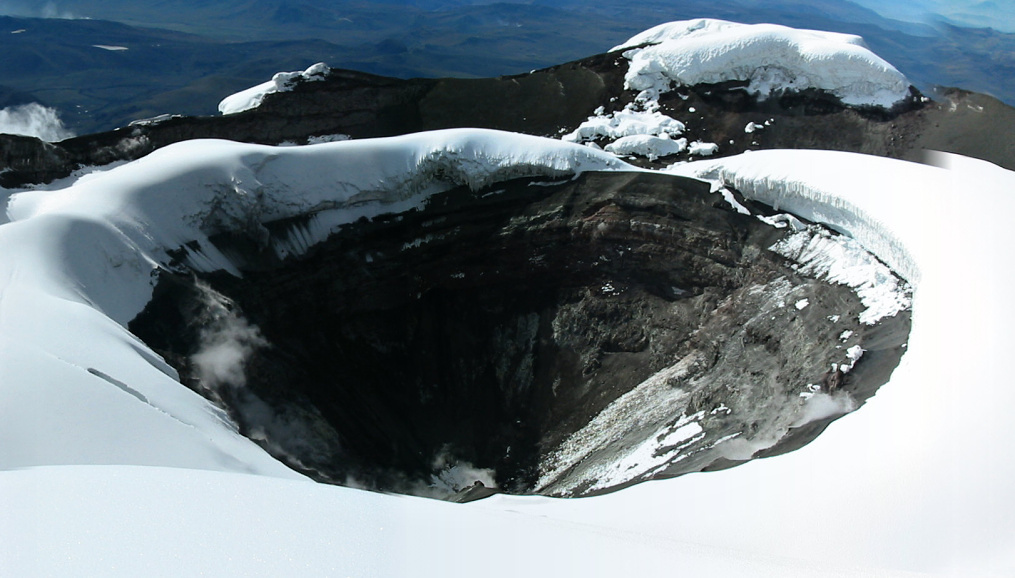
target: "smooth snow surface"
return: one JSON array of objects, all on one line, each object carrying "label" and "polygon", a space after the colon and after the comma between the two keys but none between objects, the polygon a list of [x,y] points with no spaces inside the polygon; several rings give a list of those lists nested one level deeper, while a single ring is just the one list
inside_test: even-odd
[{"label": "smooth snow surface", "polygon": [[278,92],[290,91],[300,81],[315,81],[324,80],[331,69],[323,63],[317,63],[302,71],[276,73],[271,80],[226,97],[218,104],[218,109],[221,114],[233,114],[258,107],[266,95]]},{"label": "smooth snow surface", "polygon": [[[909,96],[909,82],[896,68],[870,51],[859,36],[818,31],[796,29],[770,24],[749,25],[713,19],[699,19],[663,24],[638,34],[612,51],[628,49],[623,55],[631,61],[625,80],[627,89],[641,91],[640,99],[653,100],[661,93],[670,90],[672,83],[687,85],[733,81],[749,81],[748,90],[763,99],[786,90],[820,89],[830,92],[848,105],[868,105],[889,107]],[[634,48],[645,44],[651,45],[643,48]]]},{"label": "smooth snow surface", "polygon": [[[211,141],[183,142],[107,172],[87,175],[68,188],[13,194],[0,234],[0,467],[0,575],[433,576],[613,576],[686,574],[692,576],[799,576],[1014,575],[1015,569],[1014,420],[1015,394],[1006,365],[1013,344],[1015,260],[1008,249],[1015,244],[1015,174],[984,162],[948,155],[945,168],[852,154],[814,151],[770,151],[682,165],[674,170],[728,184],[746,195],[843,230],[914,283],[913,330],[903,364],[862,410],[836,421],[816,440],[796,452],[722,471],[642,484],[605,496],[570,501],[502,496],[464,505],[318,485],[297,477],[233,431],[223,414],[176,382],[174,372],[121,327],[149,297],[151,273],[166,260],[165,250],[195,240],[202,247],[189,257],[212,268],[230,265],[203,241],[215,231],[240,226],[255,232],[264,220],[311,212],[318,223],[289,248],[296,251],[350,219],[419,206],[428,194],[458,184],[477,186],[516,176],[562,177],[585,170],[630,170],[610,155],[583,146],[491,131],[446,131],[389,139],[279,148]],[[696,435],[692,415],[666,436],[676,445]],[[843,410],[835,398],[813,394],[813,415]],[[852,362],[863,352],[851,349],[842,359]]]}]

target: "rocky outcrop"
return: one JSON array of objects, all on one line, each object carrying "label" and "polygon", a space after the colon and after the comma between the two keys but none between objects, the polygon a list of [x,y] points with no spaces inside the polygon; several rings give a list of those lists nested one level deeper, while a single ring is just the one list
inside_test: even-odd
[{"label": "rocky outcrop", "polygon": [[[851,289],[798,274],[789,260],[768,249],[788,233],[736,211],[703,183],[658,174],[590,173],[568,182],[510,181],[475,192],[462,188],[433,197],[425,209],[351,224],[302,256],[280,259],[272,247],[312,226],[315,215],[271,224],[269,238],[222,234],[212,240],[243,274],[200,274],[185,266],[184,250],[174,270],[162,274],[153,301],[129,327],[178,368],[185,383],[226,406],[242,431],[285,462],[321,481],[454,498],[480,497],[493,491],[578,496],[608,491],[646,479],[725,467],[755,456],[778,453],[810,441],[831,420],[860,404],[884,382],[901,356],[910,325],[905,311],[870,327],[856,321],[863,306]],[[245,336],[249,357],[242,377],[216,378],[199,367],[211,340],[209,330]],[[809,400],[822,395],[825,411],[816,411]],[[867,350],[856,363],[847,351]],[[757,213],[767,210],[742,200]]]}]

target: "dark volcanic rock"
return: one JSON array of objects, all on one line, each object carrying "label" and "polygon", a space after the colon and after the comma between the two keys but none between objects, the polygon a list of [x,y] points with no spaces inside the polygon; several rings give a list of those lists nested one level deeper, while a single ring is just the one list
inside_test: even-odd
[{"label": "dark volcanic rock", "polygon": [[[163,272],[152,302],[129,328],[178,367],[185,383],[227,406],[243,431],[285,462],[323,481],[420,494],[447,472],[492,471],[501,491],[583,496],[647,479],[730,465],[766,447],[771,452],[811,440],[835,416],[797,425],[807,384],[821,384],[832,364],[844,363],[846,346],[858,344],[869,351],[840,387],[860,404],[885,380],[900,358],[910,322],[904,313],[870,328],[855,321],[862,306],[850,289],[798,275],[787,260],[766,249],[786,233],[731,210],[701,182],[650,174],[594,173],[554,185],[518,180],[478,192],[460,189],[433,197],[425,209],[351,224],[299,257],[280,259],[272,248],[311,226],[315,216],[271,224],[269,240],[223,234],[212,241],[243,273],[242,279],[224,273],[200,274],[186,267],[186,250],[174,272]],[[208,379],[195,360],[224,319],[251,335],[244,382]],[[626,454],[645,444],[659,445],[641,469],[616,471]],[[467,498],[490,493],[467,478],[459,487]]]}]

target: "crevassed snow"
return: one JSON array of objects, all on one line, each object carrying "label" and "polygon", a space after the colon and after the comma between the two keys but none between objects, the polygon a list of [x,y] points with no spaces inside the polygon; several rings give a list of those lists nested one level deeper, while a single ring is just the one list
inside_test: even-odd
[{"label": "crevassed snow", "polygon": [[255,108],[259,106],[267,94],[290,91],[300,81],[319,81],[327,77],[330,69],[325,63],[317,63],[302,71],[276,73],[271,80],[252,87],[229,96],[222,100],[218,105],[218,109],[221,114],[232,114]]},{"label": "crevassed snow", "polygon": [[[861,314],[860,322],[871,324],[886,316],[891,316],[911,306],[910,287],[895,280],[893,270],[914,284],[920,280],[919,266],[906,245],[895,237],[895,228],[888,228],[879,217],[889,203],[903,203],[904,195],[887,196],[875,191],[893,187],[903,192],[913,186],[906,178],[919,182],[935,167],[852,153],[805,150],[792,153],[785,151],[756,151],[734,157],[672,166],[666,172],[711,180],[714,187],[727,186],[740,191],[746,198],[772,205],[776,210],[786,209],[809,220],[826,224],[846,234],[849,238],[836,238],[818,228],[800,228],[798,220],[778,216],[771,218],[778,227],[779,221],[794,222],[796,232],[773,246],[773,250],[798,262],[801,272],[853,287],[867,309]],[[909,202],[917,212],[922,206],[922,202],[915,200]],[[863,198],[864,204],[854,204],[853,198]],[[883,261],[887,266],[872,258],[868,251]],[[854,171],[860,172],[862,176],[849,176]],[[855,187],[867,187],[862,194]]]},{"label": "crevassed snow", "polygon": [[[748,90],[763,99],[786,90],[821,89],[830,92],[848,105],[869,105],[889,107],[909,96],[909,82],[896,68],[869,50],[859,36],[810,30],[795,29],[772,24],[749,25],[713,19],[697,19],[663,24],[638,34],[612,51],[628,49],[623,55],[631,61],[624,86],[641,93],[640,99],[653,100],[670,89],[672,84],[689,85],[735,81],[749,81]],[[633,48],[644,44],[651,44],[643,48]]]},{"label": "crevassed snow", "polygon": [[[583,509],[580,504],[553,503],[538,509],[542,514],[713,544],[804,559],[882,568],[885,574],[905,570],[936,576],[1005,576],[1015,571],[1015,498],[1009,490],[1015,475],[1015,454],[1010,447],[1015,427],[1009,415],[1015,396],[1005,361],[1010,355],[1015,308],[1009,292],[1015,281],[1015,260],[1008,249],[1015,240],[1009,221],[1015,206],[1015,173],[985,162],[947,154],[939,167],[847,153],[797,150],[764,152],[687,165],[688,172],[712,173],[750,197],[846,228],[884,260],[908,272],[915,285],[912,331],[907,352],[890,380],[862,409],[839,420],[808,446],[774,459],[758,460],[718,475],[694,474],[669,482],[644,484],[597,499],[596,508]],[[496,498],[503,508],[525,507],[518,499]],[[694,523],[674,522],[673,512]],[[722,516],[713,514],[717,503],[722,503]],[[631,514],[648,504],[653,511]],[[811,537],[799,542],[801,528]]]}]

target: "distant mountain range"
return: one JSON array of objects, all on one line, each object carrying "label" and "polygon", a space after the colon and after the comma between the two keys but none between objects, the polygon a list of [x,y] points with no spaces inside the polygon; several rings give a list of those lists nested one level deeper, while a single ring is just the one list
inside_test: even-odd
[{"label": "distant mountain range", "polygon": [[117,0],[100,2],[85,0],[48,4],[42,9],[5,2],[3,9],[17,17],[0,17],[0,107],[35,101],[57,108],[70,129],[79,133],[103,130],[162,113],[213,114],[221,97],[270,78],[277,71],[302,69],[319,60],[338,67],[397,77],[485,77],[519,73],[601,53],[635,33],[665,21],[707,16],[749,22],[769,22],[862,35],[874,51],[897,66],[922,90],[934,85],[959,86],[1015,102],[1015,34],[943,24],[931,25],[887,19],[856,3],[836,0],[726,1],[687,0],[677,4],[656,0],[635,3],[607,0],[592,5],[571,0],[539,0],[510,3],[440,0],[400,2],[326,2],[319,0],[229,0],[209,5],[186,0],[141,4]]}]

